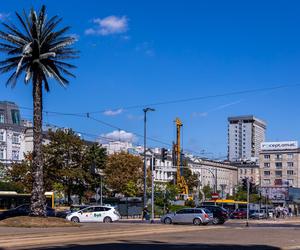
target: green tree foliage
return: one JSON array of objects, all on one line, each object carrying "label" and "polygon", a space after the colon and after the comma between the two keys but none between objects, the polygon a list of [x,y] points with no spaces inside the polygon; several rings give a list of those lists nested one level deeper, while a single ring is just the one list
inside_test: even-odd
[{"label": "green tree foliage", "polygon": [[209,185],[205,185],[204,187],[203,185],[202,192],[201,191],[200,193],[200,201],[203,197],[202,193],[203,191],[205,198],[206,199],[211,199],[211,195],[213,191],[213,190]]},{"label": "green tree foliage", "polygon": [[86,155],[87,147],[78,135],[76,135],[73,131],[69,129],[70,130],[58,130],[54,132],[52,130],[48,133],[50,142],[44,146],[44,164],[47,169],[48,173],[48,177],[55,182],[62,184],[67,195],[69,202],[71,199],[71,194],[76,194],[82,197],[84,192],[88,187],[88,183],[90,182],[92,178],[90,168],[86,159]]},{"label": "green tree foliage", "polygon": [[187,167],[182,169],[182,174],[185,179],[189,189],[189,193],[192,193],[193,192],[195,188],[197,188],[199,180],[198,176],[196,174],[192,173],[192,171],[188,168]]},{"label": "green tree foliage", "polygon": [[[97,143],[87,146],[84,141],[71,130],[57,130],[55,131],[49,131],[48,134],[49,143],[43,146],[43,152],[44,165],[43,174],[45,178],[44,183],[46,191],[56,191],[59,199],[65,192],[68,196],[69,200],[71,195],[76,194],[81,197],[85,195],[86,192],[94,191],[94,188],[100,186],[100,170],[104,170],[107,158],[105,149],[100,147]],[[31,154],[25,156],[25,160],[20,163],[15,163],[5,170],[5,180],[11,187],[14,191],[29,193],[32,189],[32,159]]]},{"label": "green tree foliage", "polygon": [[163,184],[159,184],[155,185],[155,204],[162,207],[166,207],[170,206],[172,200],[173,202],[179,194],[179,190],[177,186],[172,183],[167,183],[164,187]]},{"label": "green tree foliage", "polygon": [[123,194],[127,196],[133,196],[142,194],[143,182],[143,160],[138,156],[136,156],[123,152],[119,153],[116,153],[109,156],[107,162],[106,166],[104,170],[105,178],[105,182],[110,189],[115,193],[119,193]]},{"label": "green tree foliage", "polygon": [[87,148],[86,157],[86,163],[84,163],[91,167],[90,168],[91,173],[92,173],[90,181],[90,185],[92,189],[98,188],[99,187],[101,182],[101,177],[103,182],[105,182],[105,178],[102,177],[103,173],[107,159],[107,156],[106,149],[102,147],[97,143],[93,143],[92,145]]}]

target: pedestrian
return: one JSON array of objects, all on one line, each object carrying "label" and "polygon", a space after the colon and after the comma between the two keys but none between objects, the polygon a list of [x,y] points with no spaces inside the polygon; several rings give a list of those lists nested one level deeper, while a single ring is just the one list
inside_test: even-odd
[{"label": "pedestrian", "polygon": [[146,205],[143,209],[142,214],[142,220],[145,220],[143,219],[148,220],[150,219],[148,207]]},{"label": "pedestrian", "polygon": [[170,208],[166,207],[166,214],[169,214],[169,209]]},{"label": "pedestrian", "polygon": [[291,207],[288,207],[289,217],[292,217],[293,216],[292,209]]}]

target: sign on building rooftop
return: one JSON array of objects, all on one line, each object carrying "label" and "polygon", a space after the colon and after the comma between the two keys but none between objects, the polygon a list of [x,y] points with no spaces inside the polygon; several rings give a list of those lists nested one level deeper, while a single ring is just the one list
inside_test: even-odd
[{"label": "sign on building rooftop", "polygon": [[261,150],[282,150],[293,149],[297,149],[298,147],[298,142],[296,141],[284,141],[280,142],[265,142],[261,143]]}]

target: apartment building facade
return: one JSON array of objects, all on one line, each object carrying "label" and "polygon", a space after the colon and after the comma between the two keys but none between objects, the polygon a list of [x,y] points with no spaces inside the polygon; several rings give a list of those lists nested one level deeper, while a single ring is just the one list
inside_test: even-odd
[{"label": "apartment building facade", "polygon": [[15,103],[6,101],[1,101],[0,104],[0,163],[5,164],[10,164],[14,162],[22,161],[25,150],[25,133],[26,127],[22,125],[19,108]]},{"label": "apartment building facade", "polygon": [[265,137],[266,123],[252,115],[243,116],[228,117],[228,160],[232,162],[250,161],[254,162],[258,160],[260,148],[261,143],[265,141]]},{"label": "apartment building facade", "polygon": [[261,147],[260,158],[261,187],[300,187],[300,148],[298,148],[298,141],[287,141],[285,142],[272,142],[262,143]]}]

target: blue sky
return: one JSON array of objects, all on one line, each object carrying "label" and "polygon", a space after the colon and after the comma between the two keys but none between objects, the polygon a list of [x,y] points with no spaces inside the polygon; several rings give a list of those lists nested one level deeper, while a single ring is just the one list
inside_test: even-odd
[{"label": "blue sky", "polygon": [[[106,110],[109,112],[93,114],[95,118],[115,125],[129,132],[143,133],[142,108],[125,110],[124,107],[174,100],[283,85],[293,85],[300,84],[300,18],[299,13],[300,5],[298,1],[221,1],[95,1],[88,0],[83,1],[19,1],[11,0],[1,3],[0,17],[16,22],[14,11],[28,10],[31,5],[39,9],[42,3],[46,4],[49,16],[57,14],[63,17],[63,24],[72,26],[71,34],[78,36],[78,42],[74,45],[81,51],[80,59],[74,61],[78,68],[74,72],[78,78],[71,80],[70,86],[66,89],[61,88],[56,82],[51,82],[51,92],[44,95],[44,110],[72,113],[81,113]],[[155,106],[156,112],[149,114],[149,136],[171,144],[175,135],[174,122],[175,117],[180,117],[184,125],[183,137],[184,147],[199,152],[205,152],[208,157],[219,157],[227,155],[227,117],[232,115],[253,114],[267,122],[267,140],[299,140],[300,117],[298,113],[300,86],[293,86],[283,89],[206,99],[183,103]],[[114,129],[89,119],[76,117],[49,114],[44,116],[45,122],[67,127],[95,135],[104,135],[113,131]],[[5,88],[5,81],[8,75],[0,75],[0,100],[9,100],[17,102],[21,107],[32,107],[31,86],[25,86],[21,80],[14,89]],[[22,109],[22,114],[27,118],[32,118],[31,111]],[[154,146],[163,146],[158,143],[148,142]],[[143,143],[138,137],[136,143]]]}]

